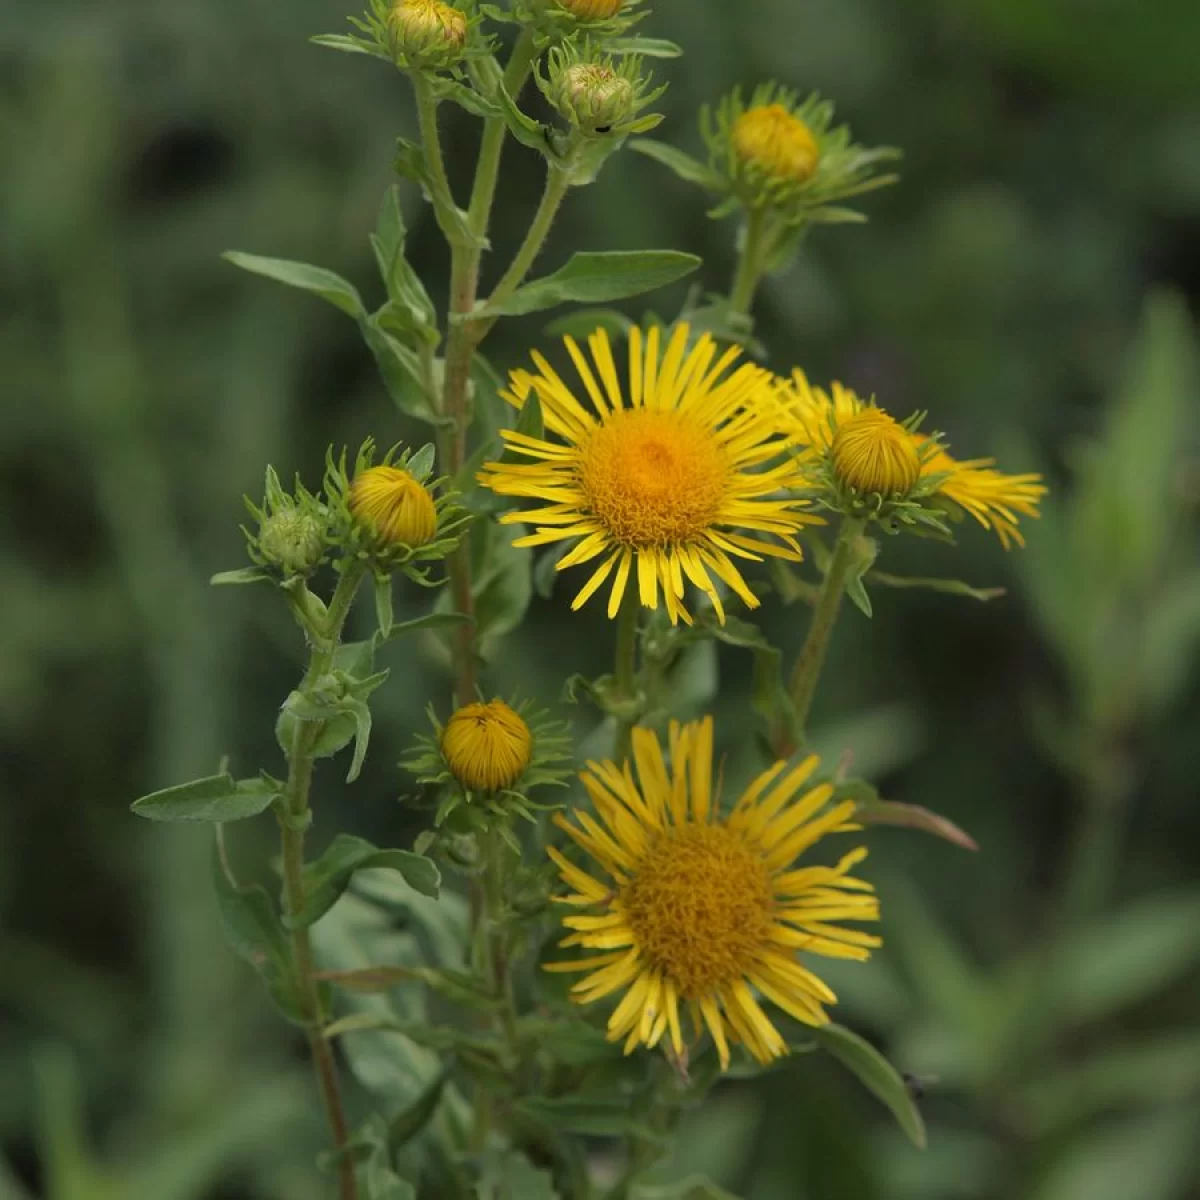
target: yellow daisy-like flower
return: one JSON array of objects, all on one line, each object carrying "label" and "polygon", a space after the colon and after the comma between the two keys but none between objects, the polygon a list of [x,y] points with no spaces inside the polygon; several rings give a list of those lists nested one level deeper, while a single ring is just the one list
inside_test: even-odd
[{"label": "yellow daisy-like flower", "polygon": [[[782,381],[777,397],[781,404],[781,428],[793,446],[801,450],[797,461],[811,464],[817,455],[831,454],[837,474],[854,487],[866,482],[897,483],[908,481],[915,460],[919,472],[908,489],[925,480],[934,485],[932,496],[944,498],[971,515],[985,528],[995,530],[1004,548],[1025,543],[1018,527],[1019,516],[1038,517],[1038,503],[1047,490],[1038,474],[1009,475],[995,469],[995,459],[957,460],[925,434],[902,427],[883,411],[860,399],[853,391],[834,381],[829,391],[810,385],[804,373],[797,368],[790,381]],[[911,455],[900,447],[900,433],[909,441]],[[846,437],[856,445],[858,453],[852,453]]]},{"label": "yellow daisy-like flower", "polygon": [[[738,347],[721,352],[706,333],[689,350],[687,326],[679,326],[661,351],[659,329],[629,331],[628,395],[623,391],[607,334],[599,329],[587,339],[594,369],[572,337],[564,339],[592,406],[587,408],[538,352],[532,356],[538,372],[514,371],[505,399],[520,410],[531,393],[539,399],[546,429],[562,439],[558,443],[507,430],[502,435],[508,449],[532,463],[486,463],[478,480],[498,494],[544,500],[546,507],[506,514],[501,521],[535,523],[536,531],[515,541],[516,546],[577,542],[555,565],[560,570],[603,557],[572,603],[576,610],[612,576],[608,615],[615,618],[635,567],[640,604],[657,609],[660,595],[672,622],[692,620],[683,602],[686,580],[708,595],[722,623],[725,611],[715,581],[723,581],[750,609],[759,606],[733,560],[761,561],[763,554],[799,560],[795,531],[819,518],[797,510],[806,502],[780,493],[803,485],[803,472],[789,457],[777,462],[783,447],[770,407],[762,402],[773,386],[770,375],[752,364],[737,365]],[[750,534],[775,535],[779,544]]]},{"label": "yellow daisy-like flower", "polygon": [[776,179],[799,183],[807,181],[815,172],[819,156],[818,145],[810,129],[783,104],[773,103],[749,108],[738,116],[732,126],[731,139],[734,152],[743,162],[756,167]]},{"label": "yellow daisy-like flower", "polygon": [[355,519],[368,527],[386,544],[418,547],[432,540],[437,531],[437,515],[435,503],[429,492],[408,470],[390,465],[380,465],[361,471],[354,479],[349,490],[348,507]]},{"label": "yellow daisy-like flower", "polygon": [[533,738],[529,726],[517,712],[502,700],[496,699],[486,703],[473,703],[457,709],[447,721],[441,735],[441,749],[449,772],[468,789],[493,792],[512,787],[520,778],[533,758]]},{"label": "yellow daisy-like flower", "polygon": [[591,763],[581,778],[603,824],[577,809],[577,826],[559,813],[554,819],[610,878],[604,882],[548,848],[571,892],[561,902],[600,911],[563,918],[571,932],[561,944],[601,952],[577,961],[546,964],[546,970],[589,973],[572,988],[572,999],[584,1005],[621,990],[625,991],[607,1025],[610,1041],[624,1039],[626,1054],[640,1044],[653,1048],[667,1033],[676,1057],[685,1050],[680,1014],[686,1006],[697,1035],[707,1026],[724,1069],[730,1062],[729,1040],[739,1041],[763,1064],[789,1049],[760,1004],[759,995],[803,1023],[816,1026],[829,1021],[824,1006],[836,1000],[828,986],[795,959],[797,951],[862,961],[881,939],[834,922],[878,920],[879,910],[871,885],[848,874],[867,854],[865,847],[849,851],[836,866],[793,867],[794,860],[826,834],[852,828],[853,801],[829,805],[834,789],[827,782],[798,795],[819,764],[813,755],[790,769],[781,760],[754,780],[727,816],[718,813],[712,785],[712,719],[681,726],[671,722],[669,770],[656,735],[641,727],[632,731],[636,774],[611,762]]}]

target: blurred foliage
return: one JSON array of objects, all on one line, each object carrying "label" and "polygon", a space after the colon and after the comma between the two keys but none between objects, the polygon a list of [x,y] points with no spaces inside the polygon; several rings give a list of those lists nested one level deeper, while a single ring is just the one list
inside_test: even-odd
[{"label": "blurred foliage", "polygon": [[[1200,16],[1191,2],[800,0],[741,5],[660,0],[647,30],[683,43],[658,136],[698,153],[694,111],[729,87],[769,77],[832,97],[863,139],[904,147],[903,184],[874,198],[864,230],[833,230],[765,289],[757,332],[779,369],[799,360],[818,381],[835,374],[898,411],[925,407],[956,447],[1016,446],[1005,466],[1044,465],[1055,492],[1023,558],[1004,556],[988,538],[963,539],[964,576],[1010,592],[986,605],[903,590],[879,595],[872,624],[851,610],[834,646],[814,740],[881,782],[888,797],[942,811],[980,841],[978,856],[904,831],[873,831],[888,949],[839,983],[845,1019],[872,1034],[923,1092],[930,1148],[918,1153],[824,1057],[802,1054],[755,1086],[732,1080],[687,1120],[671,1177],[705,1174],[749,1200],[813,1197],[1177,1200],[1200,1193],[1192,1139],[1200,1109],[1200,892],[1192,849],[1197,843],[1200,427],[1193,312],[1200,293],[1200,106],[1193,54]],[[4,503],[0,520],[0,780],[0,1196],[79,1200],[316,1200],[309,1162],[320,1130],[300,1047],[277,1028],[248,971],[220,941],[204,834],[138,824],[127,813],[132,796],[233,764],[270,761],[270,711],[294,674],[300,648],[272,632],[264,596],[208,590],[208,576],[240,558],[240,494],[258,489],[265,462],[318,478],[325,445],[406,436],[355,333],[331,308],[251,281],[218,259],[233,245],[324,263],[364,287],[373,275],[366,238],[389,178],[392,138],[415,124],[401,79],[306,45],[346,15],[336,0],[215,0],[205,5],[12,1],[0,11],[0,351],[7,400],[0,435]],[[710,287],[733,269],[729,226],[706,221],[703,200],[648,160],[621,154],[568,206],[543,263],[560,266],[567,250],[669,246],[703,255]],[[597,614],[570,616],[557,593],[505,645],[494,682],[552,702],[562,662],[595,675],[608,652]],[[423,693],[445,686],[445,665],[432,645],[404,667],[429,685],[389,691],[357,796],[393,796],[406,785],[387,767],[420,724]],[[723,647],[716,706],[732,764],[749,757],[750,655]],[[327,822],[390,845],[412,838],[399,805],[372,803]],[[540,172],[514,170],[501,197],[497,241],[515,244],[536,198]],[[430,212],[404,188],[411,257],[426,280],[445,274]],[[491,354],[507,367],[542,333],[536,315],[513,323]],[[711,644],[689,661],[689,699],[698,706],[717,685]],[[475,129],[465,118],[447,130],[452,175],[469,172]],[[920,546],[897,555],[906,574],[944,575],[940,548]],[[800,641],[794,609],[776,609],[768,633],[789,651]],[[357,1035],[366,1072],[388,1072],[387,1053]],[[338,920],[366,921],[350,898]]]}]

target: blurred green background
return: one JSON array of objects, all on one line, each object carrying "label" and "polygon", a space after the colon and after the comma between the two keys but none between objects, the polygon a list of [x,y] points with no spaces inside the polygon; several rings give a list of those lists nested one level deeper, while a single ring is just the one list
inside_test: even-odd
[{"label": "blurred green background", "polygon": [[[903,147],[902,184],[865,200],[869,226],[820,230],[795,267],[768,281],[757,314],[773,367],[844,379],[899,413],[926,408],[961,456],[998,453],[1009,470],[1044,469],[1053,495],[1024,552],[1004,553],[990,534],[964,527],[960,550],[912,542],[884,547],[886,569],[1009,588],[990,605],[924,592],[875,590],[875,620],[845,614],[818,703],[818,744],[877,780],[888,797],[942,811],[978,838],[979,855],[899,829],[871,834],[887,946],[870,965],[836,972],[840,1020],[866,1033],[924,1088],[929,1150],[908,1147],[884,1110],[829,1061],[804,1055],[756,1084],[729,1082],[684,1126],[679,1171],[702,1170],[747,1199],[1182,1200],[1200,1195],[1200,878],[1200,670],[1200,413],[1194,321],[1200,290],[1200,6],[1127,0],[657,0],[647,31],[682,42],[688,57],[658,67],[671,83],[659,136],[696,152],[699,103],[766,77],[832,97],[861,142]],[[265,589],[210,591],[209,575],[242,564],[240,494],[258,494],[266,461],[317,484],[327,443],[419,435],[392,411],[354,327],[330,307],[235,271],[217,258],[229,247],[317,262],[373,288],[367,236],[389,177],[392,139],[415,125],[405,80],[381,64],[312,48],[308,36],[344,27],[340,0],[6,1],[0,9],[0,482],[0,1197],[80,1200],[315,1200],[325,1193],[311,1163],[324,1138],[302,1052],[220,938],[209,888],[206,832],[139,824],[127,806],[140,793],[212,771],[225,753],[243,775],[274,763],[273,714],[297,672],[302,648]],[[542,265],[579,248],[675,247],[704,254],[706,287],[728,285],[734,227],[705,219],[705,200],[649,160],[623,153],[569,203]],[[344,828],[399,845],[412,838],[394,762],[448,679],[435,653],[394,652],[365,775],[349,790],[329,765],[319,775],[317,839]],[[505,643],[489,682],[553,700],[565,672],[604,670],[612,632],[598,611],[571,617],[560,588]],[[749,660],[732,649],[695,656],[694,693],[713,692],[725,751],[749,747]],[[541,187],[535,155],[510,147],[494,243],[513,246]],[[446,257],[429,212],[406,184],[411,256],[439,298]],[[534,317],[501,327],[488,354],[507,369],[547,336]],[[476,128],[461,114],[446,125],[452,175],[470,171]],[[789,653],[798,645],[804,614],[768,602],[762,624]],[[668,314],[680,294],[651,297]]]}]

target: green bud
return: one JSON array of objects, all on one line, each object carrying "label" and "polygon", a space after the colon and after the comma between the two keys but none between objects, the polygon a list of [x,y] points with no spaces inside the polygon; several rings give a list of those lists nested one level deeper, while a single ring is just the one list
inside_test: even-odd
[{"label": "green bud", "polygon": [[460,61],[464,55],[468,31],[468,19],[463,11],[439,0],[402,0],[392,10],[390,19],[398,47],[404,59],[411,65],[433,69],[444,69]]},{"label": "green bud", "polygon": [[264,519],[258,535],[258,549],[266,563],[279,569],[286,575],[305,575],[321,563],[325,549],[325,525],[315,511],[286,505]]},{"label": "green bud", "polygon": [[571,124],[588,133],[605,134],[629,118],[636,103],[636,88],[631,80],[605,64],[581,62],[565,67],[553,80],[551,100],[558,112]]}]

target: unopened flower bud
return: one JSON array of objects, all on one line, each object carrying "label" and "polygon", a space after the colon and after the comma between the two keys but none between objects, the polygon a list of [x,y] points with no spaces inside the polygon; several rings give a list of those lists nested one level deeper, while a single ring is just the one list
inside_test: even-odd
[{"label": "unopened flower bud", "polygon": [[597,21],[611,19],[619,13],[623,5],[624,0],[558,0],[559,6],[581,21]]},{"label": "unopened flower bud", "polygon": [[815,172],[819,157],[819,149],[811,131],[806,124],[795,116],[782,104],[774,103],[750,108],[737,117],[732,130],[732,143],[735,154],[744,164],[757,168],[774,180],[799,184],[807,181]]},{"label": "unopened flower bud", "polygon": [[392,23],[396,33],[400,49],[407,61],[418,66],[446,66],[458,60],[461,56],[466,43],[468,26],[466,15],[460,10],[439,0],[402,0],[392,11]]},{"label": "unopened flower bud", "polygon": [[267,563],[278,568],[288,575],[304,574],[314,569],[321,561],[325,550],[323,522],[315,513],[287,505],[265,518],[261,526],[257,540],[258,550]]},{"label": "unopened flower bud", "polygon": [[577,63],[563,69],[555,81],[552,96],[555,106],[566,120],[588,133],[605,133],[631,115],[636,99],[634,83],[607,65],[594,63]]},{"label": "unopened flower bud", "polygon": [[398,467],[382,465],[365,469],[353,479],[349,493],[348,506],[355,519],[372,530],[381,541],[389,545],[422,546],[433,539],[437,531],[437,514],[434,501],[428,490],[408,471]]},{"label": "unopened flower bud", "polygon": [[477,791],[495,792],[514,786],[532,761],[533,739],[529,726],[517,712],[502,700],[497,699],[487,703],[473,703],[457,709],[446,723],[441,736],[441,750],[450,773],[466,788]]},{"label": "unopened flower bud", "polygon": [[837,427],[831,446],[833,466],[839,480],[856,491],[894,497],[907,495],[919,481],[921,461],[913,436],[883,409],[866,407]]}]

